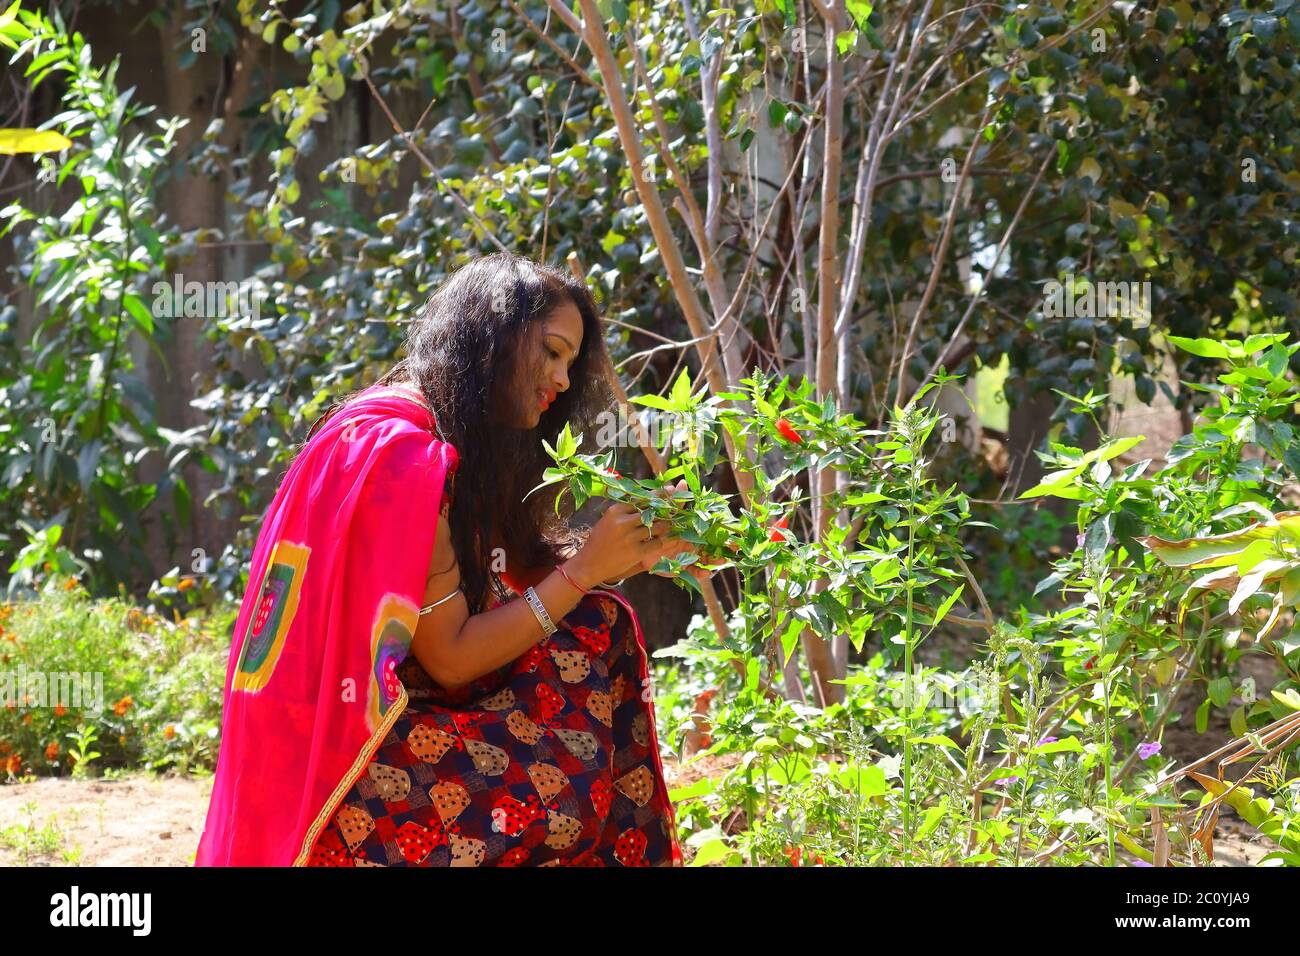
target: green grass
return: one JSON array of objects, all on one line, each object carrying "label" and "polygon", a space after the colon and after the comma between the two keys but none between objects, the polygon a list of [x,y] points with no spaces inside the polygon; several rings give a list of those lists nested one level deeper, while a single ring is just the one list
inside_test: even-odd
[{"label": "green grass", "polygon": [[65,835],[53,818],[38,826],[35,821],[36,802],[28,802],[21,807],[29,819],[24,823],[11,825],[0,830],[0,846],[14,853],[20,866],[41,865],[46,864],[56,857],[65,864],[75,866],[80,864],[82,852],[81,847],[75,843],[70,847],[65,845]]}]

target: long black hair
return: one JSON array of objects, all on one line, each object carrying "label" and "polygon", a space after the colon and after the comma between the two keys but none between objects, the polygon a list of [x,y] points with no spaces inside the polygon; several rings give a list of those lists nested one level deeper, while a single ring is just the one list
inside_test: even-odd
[{"label": "long black hair", "polygon": [[[552,462],[542,447],[543,437],[553,445],[566,420],[575,433],[593,434],[599,415],[610,407],[610,393],[601,373],[608,363],[596,305],[585,285],[563,270],[504,252],[476,258],[454,272],[438,287],[408,331],[404,356],[376,383],[390,385],[403,379],[422,393],[433,412],[439,437],[456,447],[460,463],[455,476],[450,525],[463,588],[472,615],[486,609],[490,587],[504,598],[510,594],[493,571],[493,535],[505,549],[513,568],[557,563],[572,555],[579,541],[567,524],[568,511],[554,512],[561,484],[539,490],[525,501],[524,496],[542,480],[542,472]],[[541,322],[567,301],[581,313],[584,335],[569,373],[570,388],[558,394],[533,429],[505,428],[489,421],[493,409],[519,412],[523,403],[531,401],[545,358],[540,342]],[[319,425],[355,396],[356,392],[332,404],[312,426],[308,441]]]}]

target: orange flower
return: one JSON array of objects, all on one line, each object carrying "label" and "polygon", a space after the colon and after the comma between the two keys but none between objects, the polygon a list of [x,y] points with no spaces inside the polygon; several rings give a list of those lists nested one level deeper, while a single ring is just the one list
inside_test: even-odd
[{"label": "orange flower", "polygon": [[59,753],[59,744],[56,742],[52,742],[45,748],[45,756],[47,761],[51,762],[55,761]]},{"label": "orange flower", "polygon": [[20,755],[15,754],[7,758],[6,764],[6,768],[9,774],[17,776],[21,768],[22,760]]},{"label": "orange flower", "polygon": [[30,713],[23,715],[22,722],[25,725],[30,726],[32,722],[32,715]]},{"label": "orange flower", "polygon": [[119,735],[119,743],[122,747],[126,745],[126,739],[125,735]]},{"label": "orange flower", "polygon": [[67,591],[73,590],[77,584],[76,578],[70,576],[64,585],[64,589]]},{"label": "orange flower", "polygon": [[191,578],[183,578],[178,583],[177,587],[179,591],[185,591],[195,586],[196,582]]},{"label": "orange flower", "polygon": [[123,716],[134,703],[133,698],[127,695],[114,704],[114,711],[117,716]]},{"label": "orange flower", "polygon": [[174,726],[169,724],[164,729],[163,734],[165,738],[169,740],[175,737],[176,733]]},{"label": "orange flower", "polygon": [[57,705],[54,712],[56,717],[64,716],[67,712],[67,708],[62,705]]},{"label": "orange flower", "polygon": [[7,741],[0,741],[0,755],[7,755],[12,752],[12,745]]}]

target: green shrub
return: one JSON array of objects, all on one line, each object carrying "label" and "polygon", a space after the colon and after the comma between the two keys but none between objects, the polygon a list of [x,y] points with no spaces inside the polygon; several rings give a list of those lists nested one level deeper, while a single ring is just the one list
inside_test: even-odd
[{"label": "green shrub", "polygon": [[[215,767],[229,638],[237,608],[224,607],[217,613],[171,622],[121,599],[92,600],[72,577],[34,601],[3,605],[0,626],[0,688],[13,687],[17,694],[0,709],[0,761],[10,778],[26,773],[62,775],[74,770],[78,748],[84,754],[78,774],[115,768],[196,770]],[[71,700],[49,676],[77,675],[80,701]],[[93,767],[87,767],[89,755],[97,752]],[[44,679],[44,690],[30,681]]]}]

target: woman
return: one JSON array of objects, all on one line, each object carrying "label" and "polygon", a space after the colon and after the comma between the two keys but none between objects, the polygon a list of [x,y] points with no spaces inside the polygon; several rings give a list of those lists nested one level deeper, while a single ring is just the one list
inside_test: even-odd
[{"label": "woman", "polygon": [[534,492],[549,461],[541,445],[567,422],[588,434],[604,404],[598,371],[606,363],[597,312],[584,285],[558,270],[505,254],[476,259],[445,280],[410,331],[406,356],[375,385],[330,408],[314,425],[270,506],[260,534],[229,660],[218,768],[196,865],[682,865],[659,756],[645,647],[636,613],[612,584],[692,547],[625,505],[611,505],[579,546],[554,512],[557,486]]}]

